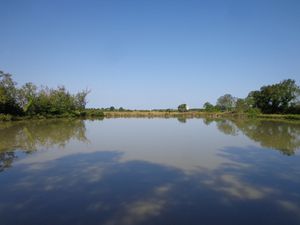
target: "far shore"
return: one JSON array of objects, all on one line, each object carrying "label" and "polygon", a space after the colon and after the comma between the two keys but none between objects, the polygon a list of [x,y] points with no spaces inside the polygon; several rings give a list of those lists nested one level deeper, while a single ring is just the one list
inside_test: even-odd
[{"label": "far shore", "polygon": [[83,119],[93,119],[116,118],[188,118],[196,118],[227,119],[250,119],[248,118],[257,119],[283,120],[286,121],[295,121],[300,122],[300,114],[255,114],[231,112],[217,112],[195,111],[191,111],[181,112],[174,110],[175,111],[153,110],[141,110],[111,111],[93,110],[92,114],[88,109],[82,113],[76,114],[49,115],[22,116],[15,116],[0,114],[0,122],[9,121],[39,120],[44,119],[57,119],[61,118],[70,119],[74,119],[78,118]]},{"label": "far shore", "polygon": [[164,111],[151,111],[153,110],[145,111],[140,111],[136,110],[138,111],[127,111],[123,112],[115,111],[104,111],[104,117],[107,118],[130,117],[172,117],[176,118],[180,117],[191,118],[200,118],[204,117],[215,118],[233,118],[231,117],[240,118],[256,118],[273,119],[296,120],[300,120],[300,115],[296,114],[261,114],[251,115],[246,113],[224,112],[208,112],[190,111],[184,112],[170,111],[172,112]]}]

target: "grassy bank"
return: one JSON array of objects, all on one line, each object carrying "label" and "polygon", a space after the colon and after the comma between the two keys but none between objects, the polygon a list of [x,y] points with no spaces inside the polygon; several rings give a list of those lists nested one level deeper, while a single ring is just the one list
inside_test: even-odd
[{"label": "grassy bank", "polygon": [[82,112],[61,114],[59,115],[45,115],[23,116],[14,116],[10,115],[0,114],[0,121],[14,121],[36,119],[42,119],[65,118],[80,118],[84,119],[123,118],[181,118],[179,117],[188,118],[202,118],[200,117],[209,118],[258,118],[265,119],[288,120],[295,120],[300,121],[300,114],[249,114],[245,113],[223,112],[215,112],[193,111],[182,112],[174,111],[167,111],[143,110],[121,111],[112,111],[92,110],[88,109],[88,110]]},{"label": "grassy bank", "polygon": [[199,112],[190,112],[166,111],[150,111],[145,110],[141,111],[135,110],[137,111],[126,111],[122,112],[118,111],[104,111],[104,115],[106,118],[131,117],[150,117],[148,118],[157,117],[188,117],[186,118],[200,117],[200,116]]},{"label": "grassy bank", "polygon": [[233,118],[231,117],[247,118],[251,117],[252,118],[260,118],[273,119],[296,120],[300,120],[300,115],[298,114],[254,114],[256,115],[243,113],[225,112],[211,112],[191,111],[185,112],[171,111],[152,111],[148,110],[150,111],[127,111],[123,112],[115,111],[105,111],[104,113],[104,117],[108,118],[129,117],[149,117],[147,118],[162,117],[169,118],[173,117],[178,118],[176,117],[195,118],[207,117],[212,118]]},{"label": "grassy bank", "polygon": [[87,110],[83,111],[78,111],[70,112],[62,114],[52,114],[34,115],[20,116],[16,116],[8,114],[0,114],[0,121],[13,121],[30,120],[35,119],[33,120],[46,119],[50,119],[69,118],[92,119],[102,119],[104,118],[104,114],[102,111],[98,110],[99,111],[91,110]]},{"label": "grassy bank", "polygon": [[299,120],[300,122],[300,115],[298,114],[260,114],[256,117],[260,118],[271,119],[278,119],[293,120]]}]

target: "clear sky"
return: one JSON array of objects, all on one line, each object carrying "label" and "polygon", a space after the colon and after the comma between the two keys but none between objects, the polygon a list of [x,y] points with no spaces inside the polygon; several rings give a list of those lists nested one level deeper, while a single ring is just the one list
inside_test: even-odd
[{"label": "clear sky", "polygon": [[299,85],[300,77],[300,0],[219,0],[194,0],[102,0],[84,0],[80,1],[72,0],[0,0],[0,70],[11,73],[19,85],[29,81],[39,85],[46,85],[52,87],[63,84],[72,92],[87,88],[91,89],[88,107],[107,107],[112,106],[130,108],[175,108],[181,103],[186,103],[191,107],[201,107],[206,100],[215,103],[218,96],[228,93],[238,97],[245,97],[249,91],[256,89],[263,85],[278,82],[287,78],[295,79]]}]

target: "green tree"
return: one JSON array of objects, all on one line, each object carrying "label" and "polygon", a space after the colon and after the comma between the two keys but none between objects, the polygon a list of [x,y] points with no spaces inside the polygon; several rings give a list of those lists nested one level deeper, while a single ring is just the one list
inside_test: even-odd
[{"label": "green tree", "polygon": [[88,90],[82,91],[75,94],[71,94],[64,86],[59,87],[55,89],[50,89],[47,87],[42,87],[38,89],[37,86],[31,83],[27,83],[20,88],[16,88],[16,84],[13,80],[11,75],[0,71],[0,114],[24,115],[45,115],[52,114],[58,115],[68,113],[72,115],[82,115],[82,110],[84,110],[87,102],[86,98],[89,92]]},{"label": "green tree", "polygon": [[235,99],[232,95],[228,94],[226,94],[218,98],[217,102],[217,106],[220,107],[221,110],[225,111],[229,111],[233,109],[235,105],[236,100]]},{"label": "green tree", "polygon": [[219,110],[215,107],[215,106],[208,102],[204,103],[203,107],[205,111],[210,112],[214,112]]},{"label": "green tree", "polygon": [[81,110],[85,109],[87,102],[86,98],[87,96],[90,92],[90,90],[84,90],[78,93],[74,96],[75,100],[75,107],[77,110]]},{"label": "green tree", "polygon": [[288,112],[289,108],[293,107],[297,98],[299,95],[299,86],[297,86],[295,80],[287,79],[279,83],[265,86],[261,87],[259,91],[255,91],[251,92],[249,97],[253,98],[254,104],[253,106],[259,108],[262,112],[267,113],[283,113]]},{"label": "green tree", "polygon": [[51,89],[50,92],[50,96],[51,108],[50,110],[52,114],[59,114],[68,113],[73,111],[76,109],[76,105],[74,97],[68,92],[64,86],[62,86],[55,89]]},{"label": "green tree", "polygon": [[182,104],[178,106],[178,111],[180,112],[184,112],[188,111],[188,109],[187,104]]},{"label": "green tree", "polygon": [[239,113],[246,112],[252,107],[249,105],[247,100],[245,99],[239,98],[236,100],[235,107],[235,111]]},{"label": "green tree", "polygon": [[32,106],[36,100],[37,96],[37,86],[32,83],[27,83],[21,87],[17,92],[17,100],[19,107],[21,107],[23,109],[24,113],[26,113],[30,112],[31,109],[32,111]]},{"label": "green tree", "polygon": [[16,83],[13,80],[11,74],[5,73],[2,71],[0,71],[0,113],[7,114],[11,114],[16,115],[21,114],[21,110],[18,106],[16,99],[17,91],[16,87]]}]

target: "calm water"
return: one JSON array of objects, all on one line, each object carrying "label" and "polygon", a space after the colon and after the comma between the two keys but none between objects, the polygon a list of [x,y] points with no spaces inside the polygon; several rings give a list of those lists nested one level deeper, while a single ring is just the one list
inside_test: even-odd
[{"label": "calm water", "polygon": [[0,225],[51,225],[70,224],[97,225],[162,224],[166,225],[185,224],[206,224],[210,225],[227,224],[251,225],[256,224],[271,225],[275,224],[286,225],[300,224],[300,125],[290,123],[266,121],[188,119],[107,119],[102,121],[56,120],[4,123],[0,123]]}]

